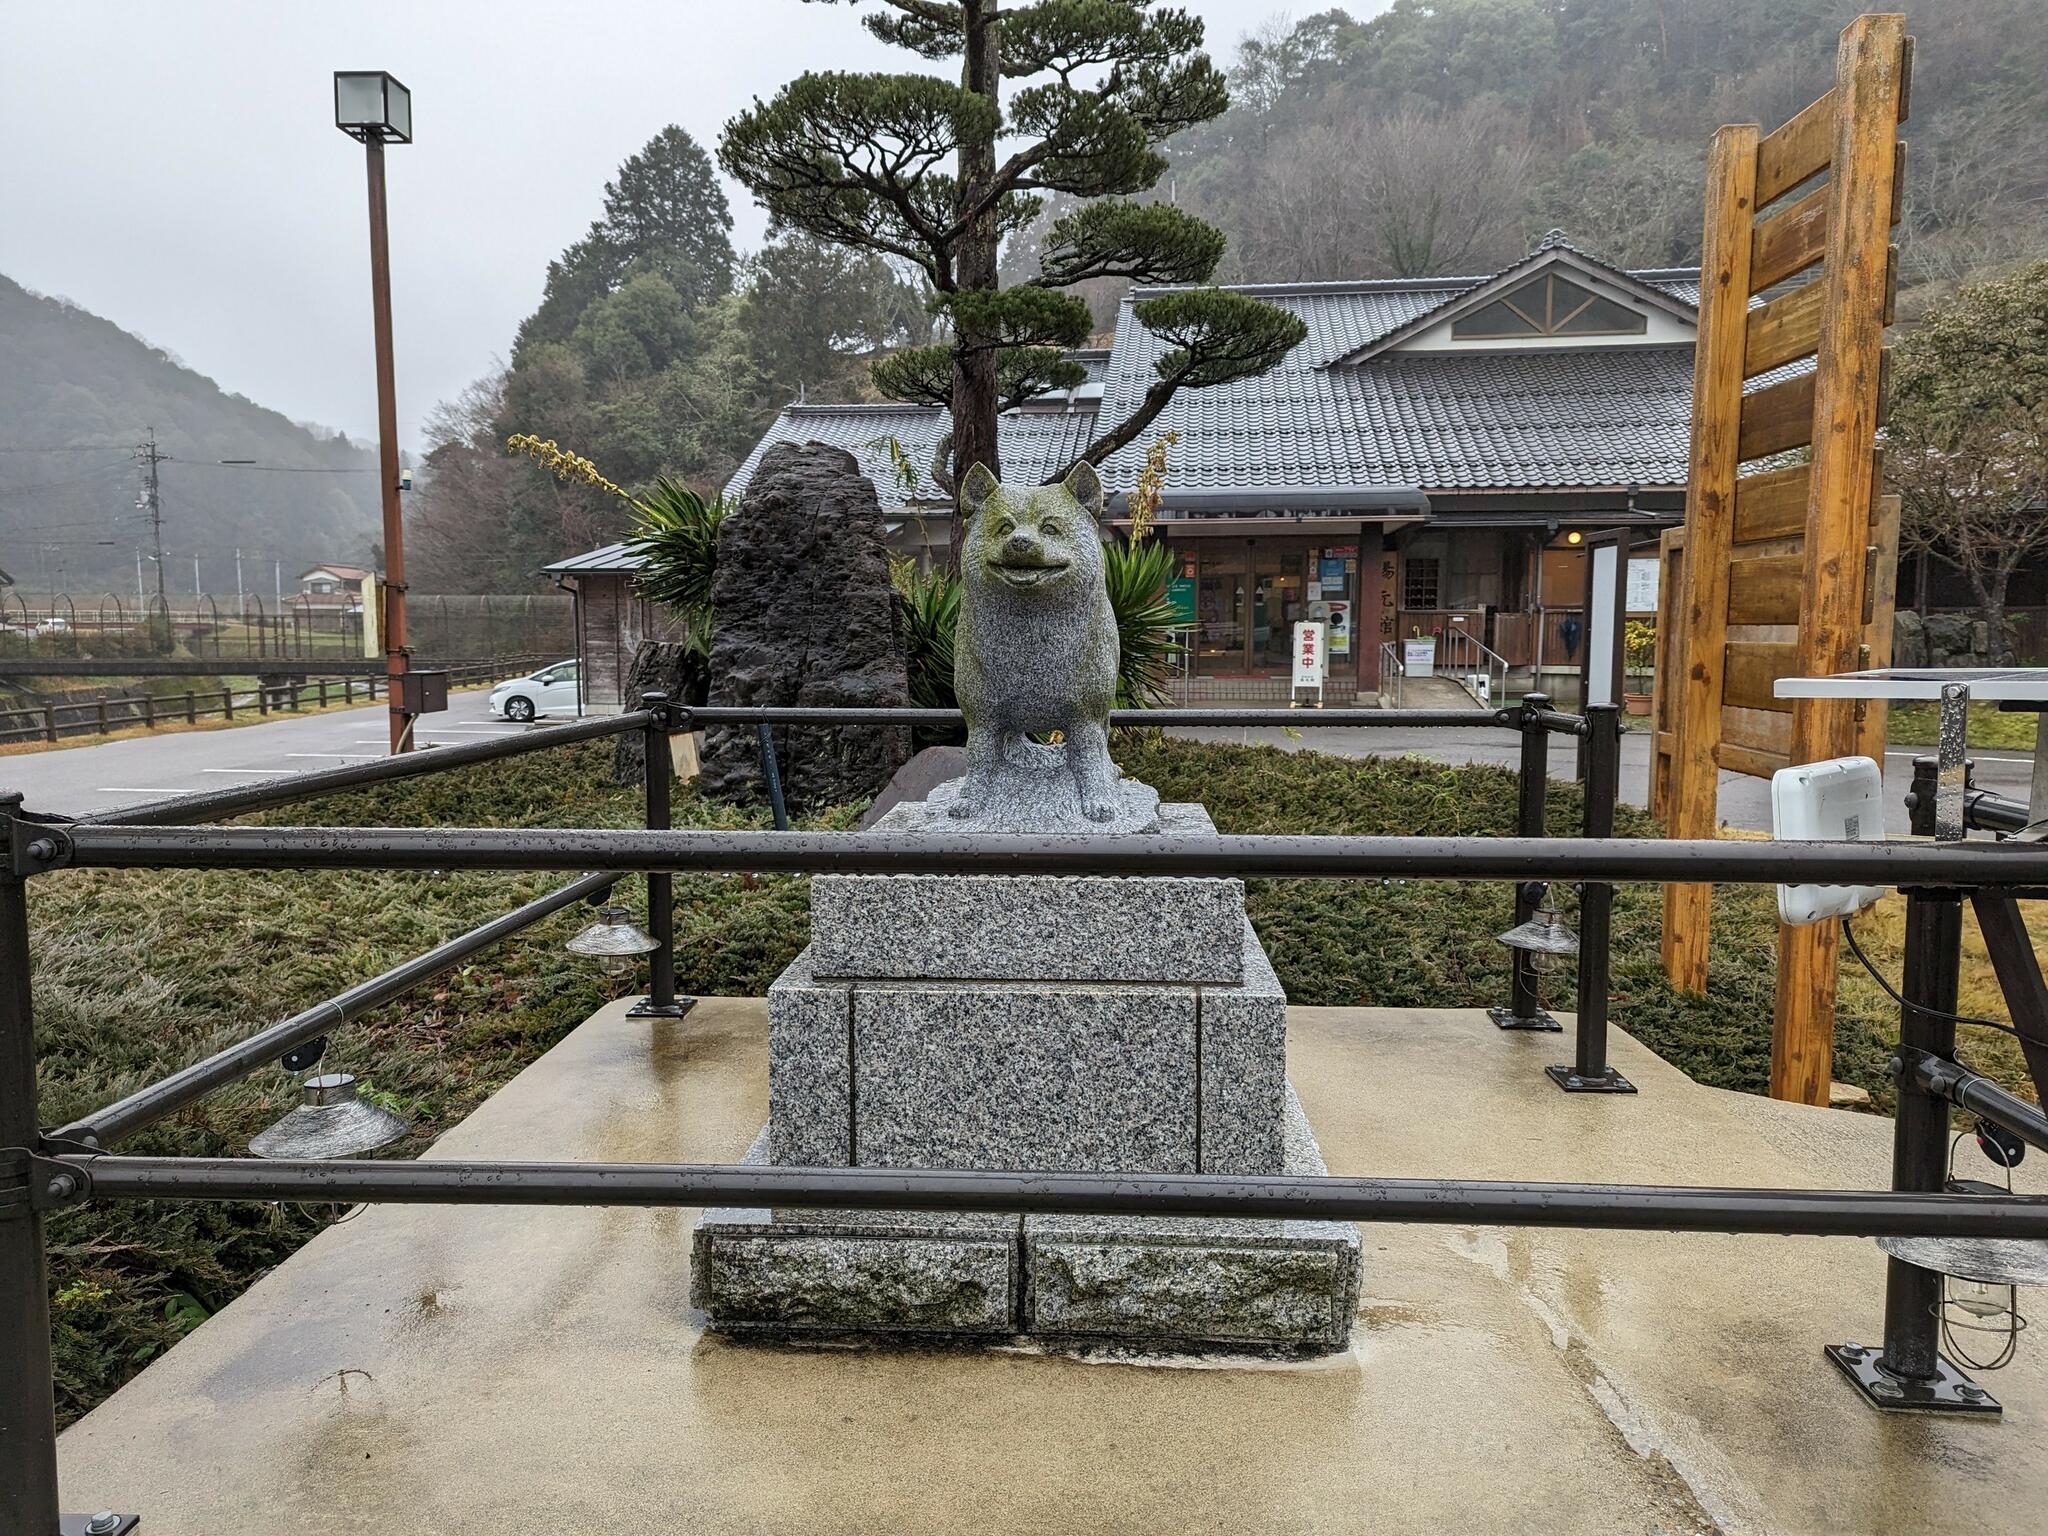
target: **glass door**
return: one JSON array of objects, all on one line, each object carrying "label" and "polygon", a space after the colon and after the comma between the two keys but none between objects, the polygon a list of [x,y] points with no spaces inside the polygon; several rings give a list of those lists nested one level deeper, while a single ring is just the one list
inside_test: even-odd
[{"label": "glass door", "polygon": [[1235,674],[1245,671],[1246,603],[1247,595],[1245,546],[1222,540],[1206,540],[1201,545],[1196,597],[1196,671],[1203,675]]},{"label": "glass door", "polygon": [[1249,667],[1250,671],[1290,671],[1293,625],[1305,617],[1304,549],[1263,547],[1251,551],[1252,588]]}]

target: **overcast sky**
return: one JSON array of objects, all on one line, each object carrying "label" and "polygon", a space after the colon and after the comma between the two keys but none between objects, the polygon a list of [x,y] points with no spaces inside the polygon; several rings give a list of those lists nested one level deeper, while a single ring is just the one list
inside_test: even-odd
[{"label": "overcast sky", "polygon": [[[922,61],[871,40],[849,8],[787,0],[67,0],[11,0],[0,45],[0,272],[40,292],[64,296],[165,348],[227,389],[284,412],[368,438],[375,429],[362,151],[332,127],[331,71],[385,68],[412,88],[416,142],[388,150],[401,440],[417,450],[425,414],[507,353],[516,325],[539,301],[546,263],[590,224],[615,166],[668,122],[679,122],[710,150],[729,116],[807,68],[912,69]],[[1277,0],[1179,0],[1207,20],[1211,55],[1226,64],[1241,36],[1284,8]],[[765,220],[749,197],[728,184],[741,248],[759,243]]]}]

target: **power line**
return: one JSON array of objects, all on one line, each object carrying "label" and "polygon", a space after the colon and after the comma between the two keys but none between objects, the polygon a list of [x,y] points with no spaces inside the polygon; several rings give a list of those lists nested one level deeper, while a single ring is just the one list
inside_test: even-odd
[{"label": "power line", "polygon": [[210,462],[187,460],[177,462],[181,469],[234,469],[261,472],[310,474],[377,474],[376,465],[360,468],[338,467],[304,467],[269,465],[238,461],[220,461]]},{"label": "power line", "polygon": [[62,445],[38,446],[0,445],[0,453],[60,453],[83,452],[105,452],[127,454],[129,450],[115,445]]}]

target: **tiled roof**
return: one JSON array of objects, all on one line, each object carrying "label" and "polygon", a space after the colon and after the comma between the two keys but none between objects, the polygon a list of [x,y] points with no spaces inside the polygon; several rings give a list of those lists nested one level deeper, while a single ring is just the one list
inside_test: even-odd
[{"label": "tiled roof", "polygon": [[552,563],[542,568],[544,573],[551,574],[634,571],[640,570],[641,560],[627,542],[618,542]]},{"label": "tiled roof", "polygon": [[[1165,505],[1171,509],[1174,488],[1219,488],[1242,483],[1311,487],[1417,486],[1426,491],[1670,485],[1684,481],[1691,384],[1690,347],[1636,345],[1420,353],[1393,350],[1356,365],[1330,366],[1493,277],[1420,281],[1260,285],[1240,289],[1291,310],[1307,324],[1307,336],[1275,368],[1256,378],[1176,394],[1156,423],[1107,461],[1104,478],[1113,490],[1129,486],[1142,466],[1145,446],[1168,429],[1182,433],[1173,452]],[[1135,290],[1123,300],[1100,416],[1105,423],[1124,420],[1149,386],[1166,344],[1137,321],[1133,305],[1149,293]],[[1697,302],[1697,270],[1659,269],[1629,275],[1687,305]]]},{"label": "tiled roof", "polygon": [[[939,408],[913,405],[791,405],[786,407],[725,488],[734,497],[745,489],[766,450],[777,442],[821,442],[853,452],[863,474],[875,483],[886,507],[904,503],[901,483],[887,448],[874,446],[882,439],[894,437],[920,471],[915,501],[944,501],[931,483],[929,469],[935,449],[950,425],[948,413]],[[1095,415],[1091,410],[1055,411],[1010,412],[999,418],[999,445],[1005,476],[1035,484],[1070,463],[1092,439]]]}]

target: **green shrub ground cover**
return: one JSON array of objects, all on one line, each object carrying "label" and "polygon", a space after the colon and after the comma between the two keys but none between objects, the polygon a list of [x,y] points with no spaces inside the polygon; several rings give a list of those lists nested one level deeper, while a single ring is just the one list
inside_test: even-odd
[{"label": "green shrub ground cover", "polygon": [[[559,875],[77,870],[38,879],[31,890],[44,1121],[59,1124],[554,887]],[[329,1214],[254,1204],[117,1203],[61,1212],[50,1223],[57,1387],[62,1417],[74,1419],[317,1231]],[[350,1071],[416,1126],[394,1155],[415,1155],[614,994],[604,978],[559,950],[588,912],[569,910],[334,1035],[325,1065]],[[1507,955],[1492,938],[1510,923],[1510,893],[1502,884],[1269,881],[1251,885],[1250,913],[1295,1003],[1474,1007],[1507,999]],[[1509,771],[1199,743],[1123,731],[1114,745],[1120,763],[1171,799],[1204,801],[1222,832],[1502,834],[1512,826],[1516,787]],[[1717,891],[1712,996],[1672,995],[1657,970],[1658,892],[1624,887],[1615,905],[1614,1020],[1702,1081],[1756,1092],[1766,1084],[1775,934],[1769,890]],[[639,793],[609,786],[610,743],[591,744],[309,803],[253,820],[346,825],[637,826]],[[677,876],[677,976],[685,992],[758,995],[808,940],[807,882],[795,877]],[[294,1082],[268,1069],[122,1144],[135,1153],[241,1156],[249,1137],[290,1106]],[[1845,978],[1837,1076],[1868,1086],[1883,1104],[1890,1022],[1867,981]],[[678,827],[766,827],[766,814],[707,802],[682,785],[674,798]],[[1577,828],[1578,791],[1555,783],[1548,794],[1552,829]],[[1897,975],[1896,933],[1876,933],[1877,955]],[[858,810],[848,806],[800,824],[845,828]],[[1619,831],[1653,836],[1655,824],[1624,808]],[[1572,1006],[1570,978],[1558,978],[1547,1001]],[[1980,1064],[2018,1082],[2017,1057]],[[628,878],[620,889],[637,908],[642,883]]]}]

